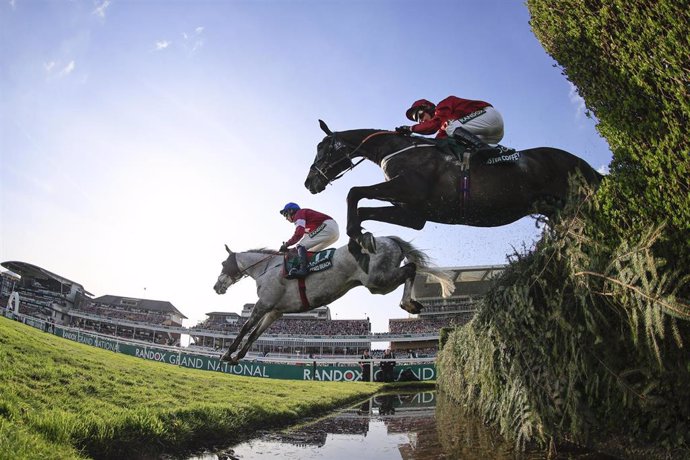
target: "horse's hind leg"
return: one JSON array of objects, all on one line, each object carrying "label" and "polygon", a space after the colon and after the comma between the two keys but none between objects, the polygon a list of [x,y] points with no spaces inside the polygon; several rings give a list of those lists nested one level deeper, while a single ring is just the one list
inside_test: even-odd
[{"label": "horse's hind leg", "polygon": [[255,329],[251,333],[246,342],[234,358],[234,362],[236,362],[240,359],[244,357],[258,337],[276,320],[282,316],[282,313],[275,310],[271,310],[264,315],[261,321]]},{"label": "horse's hind leg", "polygon": [[[416,273],[416,265],[413,263],[409,263],[393,270],[382,270],[380,271],[372,269],[369,281],[366,286],[372,293],[379,294],[386,294],[393,291],[403,283],[404,287],[403,297],[400,303],[401,308],[413,314],[419,313],[423,307],[421,304],[411,299],[411,295],[413,283]],[[380,267],[375,268],[380,269]]]},{"label": "horse's hind leg", "polygon": [[410,263],[401,268],[403,269],[407,269],[412,272],[405,278],[403,294],[400,304],[401,308],[410,313],[415,314],[419,313],[423,308],[422,304],[411,298],[412,290],[416,273],[416,264]]}]

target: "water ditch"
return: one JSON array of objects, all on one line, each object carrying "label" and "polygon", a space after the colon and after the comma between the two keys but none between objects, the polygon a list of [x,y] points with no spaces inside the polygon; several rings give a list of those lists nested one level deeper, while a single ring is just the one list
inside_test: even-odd
[{"label": "water ditch", "polygon": [[[434,391],[420,391],[377,395],[363,402],[334,412],[325,417],[285,429],[276,431],[257,432],[256,437],[241,443],[189,457],[188,460],[281,459],[377,460],[402,459],[434,460],[439,459],[476,459],[480,460],[513,459],[543,459],[547,456],[542,452],[516,452],[512,443],[507,442],[476,418],[467,414],[457,405]],[[578,450],[558,452],[556,459],[601,460],[613,458],[601,454]]]}]

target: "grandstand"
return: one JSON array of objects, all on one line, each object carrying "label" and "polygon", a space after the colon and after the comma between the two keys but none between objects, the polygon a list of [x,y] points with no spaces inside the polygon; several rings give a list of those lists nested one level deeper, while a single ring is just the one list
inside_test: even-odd
[{"label": "grandstand", "polygon": [[9,297],[15,289],[15,285],[20,281],[20,276],[10,271],[0,272],[0,301],[3,305],[7,303]]},{"label": "grandstand", "polygon": [[2,278],[2,301],[4,305],[8,305],[11,293],[17,293],[20,299],[18,313],[24,314],[48,320],[62,324],[67,319],[69,310],[84,305],[89,299],[90,293],[84,290],[82,285],[42,268],[25,262],[9,261],[0,264],[11,272],[4,272]]},{"label": "grandstand", "polygon": [[[241,313],[215,311],[208,313],[206,319],[189,329],[183,326],[184,316],[171,302],[110,295],[95,298],[79,284],[36,266],[22,262],[3,262],[2,266],[12,271],[2,273],[0,305],[7,306],[9,297],[13,293],[19,294],[19,312],[60,324],[75,327],[99,334],[149,343],[181,346],[183,334],[190,336],[190,347],[209,352],[217,352],[228,347],[250,315],[254,304],[244,304]],[[455,292],[448,300],[441,297],[440,285],[431,278],[417,276],[412,296],[426,307],[421,314],[407,318],[389,320],[389,332],[372,332],[370,320],[332,320],[329,306],[320,307],[308,312],[286,315],[272,325],[255,343],[249,353],[254,356],[291,357],[337,357],[359,355],[374,344],[389,342],[399,358],[432,356],[436,355],[439,332],[442,327],[465,324],[474,314],[477,303],[491,287],[491,280],[503,271],[505,265],[444,268],[454,272]],[[372,350],[374,357],[379,357],[383,350]]]},{"label": "grandstand", "polygon": [[[391,334],[407,333],[422,334],[432,333],[437,337],[440,329],[444,327],[460,326],[465,324],[473,317],[476,310],[477,304],[492,287],[492,280],[503,272],[505,265],[489,265],[485,266],[459,267],[442,268],[454,273],[455,292],[448,298],[442,298],[440,282],[431,277],[418,274],[415,280],[412,297],[425,306],[420,314],[406,319],[389,319],[389,330]],[[430,340],[421,340],[417,342],[391,342],[391,348],[395,351],[419,350],[423,353],[430,352],[437,348],[437,338]]]},{"label": "grandstand", "polygon": [[105,295],[94,299],[77,309],[70,311],[70,325],[87,330],[95,331],[102,334],[129,338],[159,344],[180,344],[183,319],[187,319],[174,305],[167,301],[163,301],[110,295]]},{"label": "grandstand", "polygon": [[[251,351],[257,354],[279,356],[288,355],[321,356],[361,354],[364,349],[370,349],[371,341],[367,339],[371,331],[370,320],[332,320],[329,306],[323,306],[307,312],[286,314],[280,319],[274,322],[252,347]],[[217,350],[227,348],[251,314],[254,304],[245,304],[240,315],[230,312],[215,312],[207,313],[208,318],[190,329],[193,345]],[[357,336],[359,340],[352,340],[353,336]]]}]

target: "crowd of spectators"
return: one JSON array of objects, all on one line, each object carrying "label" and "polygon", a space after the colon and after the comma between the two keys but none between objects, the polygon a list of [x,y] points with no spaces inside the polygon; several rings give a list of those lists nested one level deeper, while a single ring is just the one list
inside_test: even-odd
[{"label": "crowd of spectators", "polygon": [[46,291],[36,292],[19,287],[18,286],[17,291],[21,296],[21,300],[19,303],[19,313],[35,317],[41,319],[46,319],[51,318],[51,307],[53,304],[62,305],[64,304],[64,299],[57,296],[48,296],[43,293]]},{"label": "crowd of spectators", "polygon": [[[273,323],[264,334],[281,335],[327,335],[331,336],[336,335],[365,335],[369,334],[371,326],[369,320],[337,320],[297,319],[285,319],[281,318]],[[244,317],[234,323],[230,323],[220,320],[207,320],[197,325],[194,329],[201,329],[228,332],[238,332],[246,320]]]},{"label": "crowd of spectators", "polygon": [[82,306],[79,310],[92,315],[112,319],[119,319],[128,321],[162,325],[168,318],[164,313],[152,311],[146,312],[138,312],[122,309],[111,308],[106,306],[98,305],[91,303],[89,303]]},{"label": "crowd of spectators", "polygon": [[389,320],[389,330],[391,334],[430,333],[437,333],[441,328],[448,327],[453,327],[462,325],[468,322],[471,316],[465,315],[442,319],[393,319]]},{"label": "crowd of spectators", "polygon": [[331,321],[305,319],[295,320],[279,319],[270,326],[267,333],[279,335],[367,335],[370,331],[370,324],[368,320],[329,320]]},{"label": "crowd of spectators", "polygon": [[158,331],[142,328],[136,328],[129,326],[119,326],[112,323],[97,321],[76,317],[72,317],[69,326],[81,329],[87,331],[92,331],[99,334],[156,343],[156,344],[171,345],[179,343],[179,334],[176,334],[164,331]]},{"label": "crowd of spectators", "polygon": [[198,323],[193,329],[236,333],[240,330],[246,319],[241,319],[236,322],[228,322],[218,318],[219,317],[212,317]]}]

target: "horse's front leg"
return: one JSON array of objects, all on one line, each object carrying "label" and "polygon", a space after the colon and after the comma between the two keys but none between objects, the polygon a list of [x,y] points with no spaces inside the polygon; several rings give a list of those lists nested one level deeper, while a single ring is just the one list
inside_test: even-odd
[{"label": "horse's front leg", "polygon": [[275,310],[271,310],[264,315],[261,321],[255,329],[251,333],[246,342],[234,358],[235,363],[245,356],[253,344],[272,323],[282,316],[282,313]]},{"label": "horse's front leg", "polygon": [[233,359],[232,354],[239,346],[246,335],[264,316],[267,310],[259,301],[257,301],[248,320],[244,323],[235,339],[232,343],[227,351],[220,357],[221,361],[227,361],[233,363],[237,363],[237,358]]},{"label": "horse's front leg", "polygon": [[347,206],[348,206],[346,231],[349,236],[361,244],[363,248],[370,252],[375,252],[375,243],[371,235],[365,236],[362,235],[361,219],[358,210],[358,204],[361,199],[368,199],[392,202],[397,203],[406,203],[417,202],[422,199],[424,194],[419,192],[422,190],[417,186],[417,182],[415,177],[408,175],[399,175],[388,181],[381,183],[369,186],[354,187],[350,189],[347,198]]},{"label": "horse's front leg", "polygon": [[358,216],[358,203],[362,196],[362,191],[369,187],[354,187],[349,190],[346,200],[347,204],[347,217],[346,232],[349,237],[355,240],[360,240],[362,233],[361,222]]},{"label": "horse's front leg", "polygon": [[361,223],[367,220],[372,220],[410,228],[416,230],[422,230],[427,221],[417,213],[398,206],[385,206],[383,207],[360,207],[358,210],[358,215]]}]

